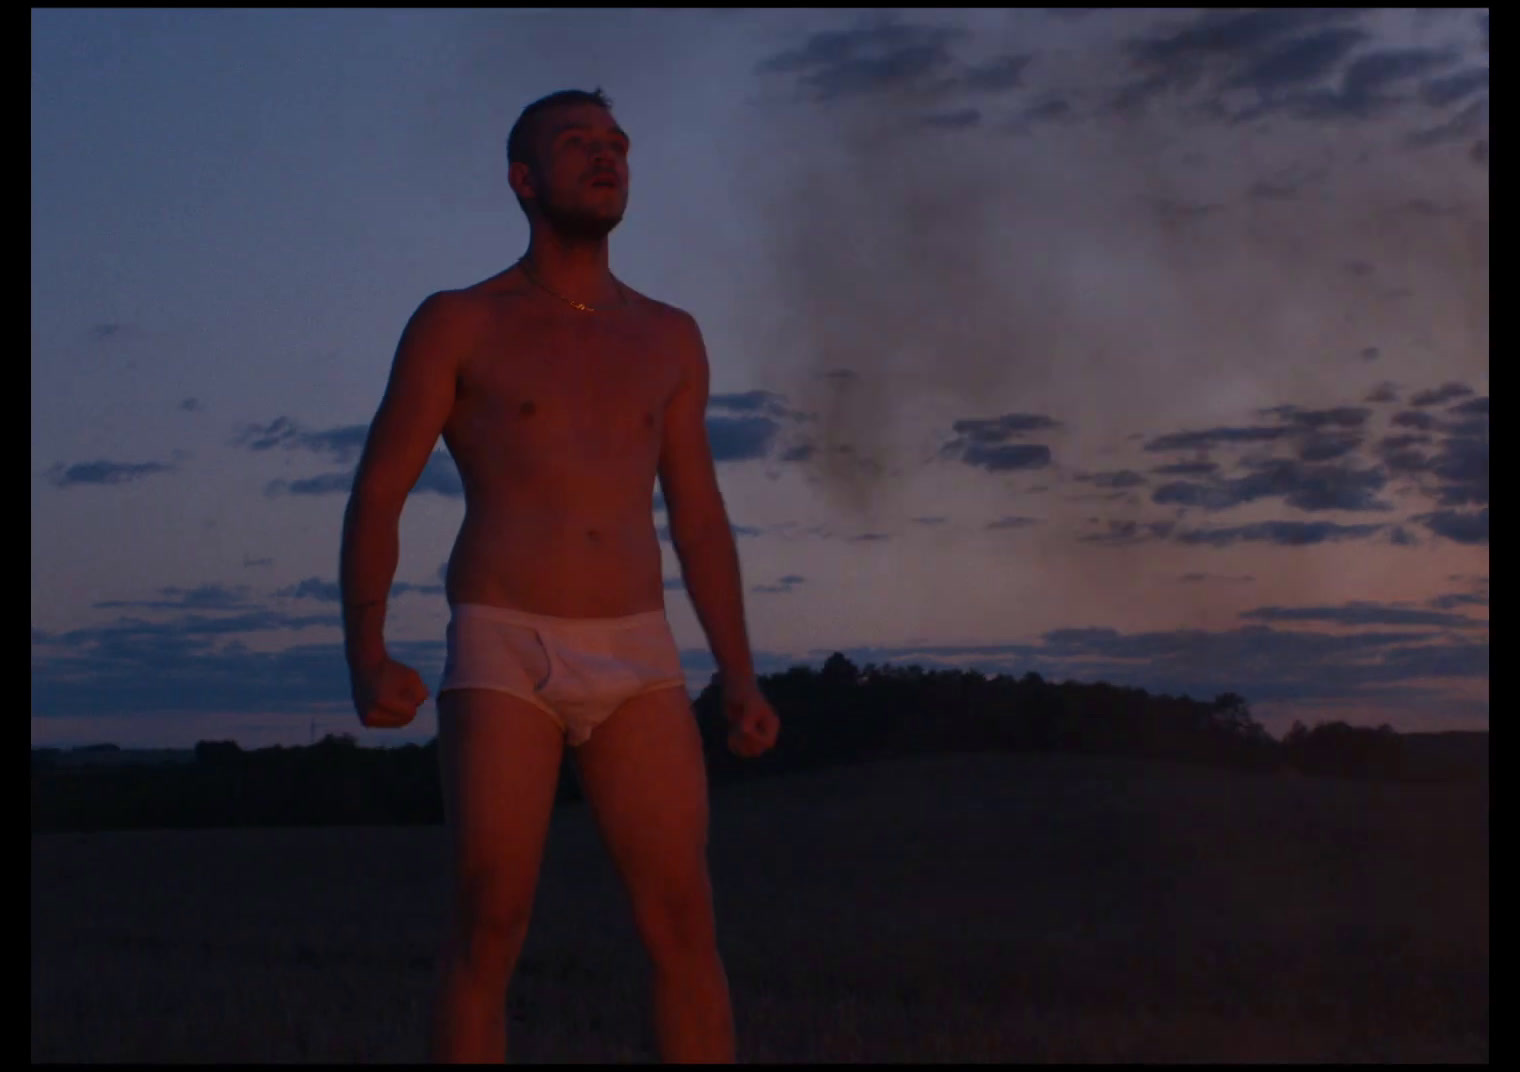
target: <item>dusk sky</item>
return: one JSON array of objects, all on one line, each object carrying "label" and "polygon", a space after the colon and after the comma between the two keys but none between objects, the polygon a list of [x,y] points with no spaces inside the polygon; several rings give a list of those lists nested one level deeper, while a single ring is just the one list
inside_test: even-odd
[{"label": "dusk sky", "polygon": [[[492,276],[523,254],[528,229],[506,183],[505,136],[525,104],[557,89],[604,87],[632,140],[630,209],[611,239],[612,270],[630,285],[696,316],[712,362],[711,438],[742,561],[750,631],[761,673],[828,656],[1130,685],[1200,698],[1237,691],[1271,733],[1329,718],[1406,729],[1488,729],[1488,392],[1489,338],[1488,13],[1480,10],[386,11],[34,11],[32,17],[32,743],[186,747],[206,738],[257,746],[349,731],[367,746],[431,738],[433,702],[406,732],[363,730],[349,702],[336,583],[341,521],[354,466],[403,326],[423,297]],[[441,442],[405,511],[386,639],[436,690],[448,612],[440,576],[464,510],[457,474]],[[667,605],[695,695],[713,666],[666,540]]]}]

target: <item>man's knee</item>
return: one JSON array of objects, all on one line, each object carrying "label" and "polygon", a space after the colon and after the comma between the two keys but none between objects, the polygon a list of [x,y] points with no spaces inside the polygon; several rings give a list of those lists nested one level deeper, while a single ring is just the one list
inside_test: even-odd
[{"label": "man's knee", "polygon": [[702,958],[710,955],[717,947],[710,885],[704,870],[667,883],[658,891],[641,896],[634,908],[639,930],[649,953],[658,960]]},{"label": "man's knee", "polygon": [[490,883],[477,883],[466,889],[459,898],[455,910],[451,935],[455,957],[469,967],[473,973],[494,976],[509,974],[525,940],[531,916],[532,895],[514,894]]}]

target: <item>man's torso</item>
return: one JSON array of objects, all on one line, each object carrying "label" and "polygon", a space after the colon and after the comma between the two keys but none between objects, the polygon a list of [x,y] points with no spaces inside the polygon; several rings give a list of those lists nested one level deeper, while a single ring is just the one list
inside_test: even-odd
[{"label": "man's torso", "polygon": [[677,312],[628,291],[629,305],[590,313],[555,307],[515,269],[460,293],[488,311],[476,347],[460,361],[454,407],[442,433],[464,484],[466,512],[447,570],[446,589],[450,603],[481,603],[564,617],[616,617],[664,607],[661,553],[651,511],[665,407],[681,382]]}]

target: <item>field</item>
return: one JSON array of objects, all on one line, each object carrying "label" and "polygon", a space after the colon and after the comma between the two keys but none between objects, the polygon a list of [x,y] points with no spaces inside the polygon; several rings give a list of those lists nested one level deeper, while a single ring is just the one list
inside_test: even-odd
[{"label": "field", "polygon": [[[734,998],[740,1061],[1488,1061],[1489,1050],[1489,801],[1487,785],[1401,785],[1240,774],[1159,763],[1071,756],[967,756],[898,761],[723,787],[714,792],[711,858],[722,947]],[[422,1061],[442,890],[442,830],[410,827],[34,835],[32,840],[31,1051],[33,1061]],[[557,813],[527,946],[510,996],[512,1061],[653,1061],[644,961],[616,878],[582,805]]]}]

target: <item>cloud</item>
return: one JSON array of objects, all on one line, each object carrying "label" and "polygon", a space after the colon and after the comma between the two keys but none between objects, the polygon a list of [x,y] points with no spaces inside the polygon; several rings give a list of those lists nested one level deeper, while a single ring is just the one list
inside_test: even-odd
[{"label": "cloud", "polygon": [[1328,542],[1367,537],[1379,531],[1383,526],[1367,524],[1359,525],[1344,525],[1330,522],[1269,521],[1230,527],[1192,530],[1178,533],[1175,537],[1176,541],[1184,544],[1220,547],[1243,542],[1263,542],[1286,546],[1304,546]]},{"label": "cloud", "polygon": [[341,599],[341,589],[336,581],[325,581],[315,577],[309,577],[293,585],[279,589],[274,593],[277,597],[310,599],[322,602],[339,603]]},{"label": "cloud", "polygon": [[752,591],[757,593],[770,594],[786,594],[805,582],[805,578],[795,574],[788,574],[779,578],[773,584],[752,586]]},{"label": "cloud", "polygon": [[1239,478],[1200,482],[1175,481],[1157,487],[1150,498],[1159,505],[1192,506],[1212,511],[1226,509],[1263,498],[1281,498],[1288,504],[1303,510],[1388,510],[1392,505],[1375,497],[1388,481],[1386,475],[1380,468],[1354,469],[1348,465],[1308,464],[1286,459],[1270,459],[1251,466],[1254,470]]},{"label": "cloud", "polygon": [[1426,82],[1422,88],[1422,99],[1431,107],[1445,107],[1458,103],[1475,93],[1487,90],[1489,83],[1489,70],[1487,66],[1480,68],[1472,68]]},{"label": "cloud", "polygon": [[1259,607],[1239,614],[1242,619],[1270,622],[1324,622],[1343,625],[1423,626],[1445,628],[1487,627],[1486,622],[1461,615],[1361,601],[1352,601],[1338,607],[1326,606],[1281,607],[1277,606]]},{"label": "cloud", "polygon": [[874,532],[867,532],[850,537],[848,541],[853,543],[870,542],[880,542],[889,540],[891,538],[889,534]]},{"label": "cloud", "polygon": [[1195,461],[1193,462],[1180,462],[1154,467],[1151,471],[1158,474],[1188,476],[1206,475],[1217,471],[1219,467],[1217,463],[1206,461]]},{"label": "cloud", "polygon": [[1326,409],[1311,410],[1288,404],[1268,408],[1258,411],[1264,415],[1272,415],[1299,427],[1316,431],[1329,427],[1358,428],[1365,424],[1372,412],[1364,407],[1339,406]]},{"label": "cloud", "polygon": [[1006,515],[993,521],[988,522],[984,528],[991,530],[1023,528],[1040,523],[1040,519],[1024,516]]},{"label": "cloud", "polygon": [[130,482],[153,474],[175,471],[172,465],[154,462],[142,463],[123,463],[98,460],[66,466],[56,465],[48,470],[47,477],[53,485],[60,488],[83,485],[114,485]]},{"label": "cloud", "polygon": [[[1046,93],[1090,86],[1117,68],[1089,41],[1057,72],[1028,40],[1029,66],[1002,65],[1032,90],[1007,100],[970,96],[960,43],[950,40],[943,69],[912,86],[950,92],[925,99],[893,92],[845,109],[778,109],[777,132],[803,130],[824,149],[789,167],[760,213],[785,315],[786,352],[815,369],[844,365],[889,371],[873,396],[838,407],[833,426],[850,425],[838,439],[887,453],[917,391],[930,382],[941,396],[1038,398],[1026,405],[1067,412],[1079,354],[1086,373],[1108,377],[1127,350],[1134,355],[1122,377],[1156,360],[1202,391],[1206,365],[1183,373],[1205,346],[1198,318],[1220,317],[1215,353],[1234,353],[1232,337],[1281,350],[1295,366],[1316,343],[1292,337],[1320,313],[1297,290],[1324,269],[1339,312],[1311,335],[1332,341],[1334,355],[1351,367],[1370,339],[1381,344],[1380,358],[1405,356],[1408,334],[1362,335],[1358,319],[1394,285],[1432,296],[1408,271],[1468,258],[1466,245],[1411,259],[1395,253],[1456,236],[1457,219],[1403,224],[1426,229],[1404,242],[1380,221],[1387,201],[1424,193],[1453,204],[1474,189],[1464,168],[1462,190],[1429,186],[1438,176],[1377,163],[1369,136],[1311,144],[1277,127],[1255,134],[1117,123],[1092,135],[1126,158],[1124,166],[1094,169],[1076,129],[1017,144],[991,136],[960,139],[956,150],[972,153],[943,181],[916,125],[923,113],[947,120],[959,109],[981,109],[980,126],[996,128]],[[1384,19],[1366,11],[1221,11],[1144,15],[1150,29],[1128,43],[1118,77],[1133,86],[1152,78],[1151,97],[1172,93],[1216,104],[1225,119],[1266,109],[1362,113],[1393,103],[1431,119],[1419,95],[1430,81],[1463,65],[1442,39],[1432,47],[1386,47],[1369,35]],[[797,76],[862,51],[863,30],[825,34],[771,61],[772,72]],[[997,472],[1051,463],[1045,448],[984,451],[968,439],[950,450],[956,459]],[[1325,462],[1352,456],[1359,439],[1326,435],[1295,443],[1300,461]],[[866,203],[843,196],[849,176],[874,167],[887,177]],[[1137,200],[1190,220],[1179,234],[1152,216],[1129,216]],[[1193,324],[1188,330],[1156,327],[1136,349],[1119,337],[1149,314],[1148,323]],[[1097,392],[1084,426],[1119,413],[1112,387]],[[1352,257],[1380,265],[1375,277],[1358,282],[1340,274]],[[1228,270],[1208,249],[1234,249],[1240,261]],[[1233,204],[1245,188],[1273,204]],[[1088,89],[1074,89],[1070,101],[1086,112]],[[1015,294],[998,282],[1006,272],[1021,279]],[[872,491],[842,488],[859,507]],[[1026,237],[1012,247],[996,238],[1006,230]],[[1263,156],[1238,139],[1277,147]],[[1113,295],[1095,304],[1091,296],[1108,285]],[[1258,383],[1262,395],[1287,381]],[[904,272],[920,282],[903,292]],[[1203,199],[1222,206],[1199,214]],[[1451,279],[1450,265],[1429,275]]]},{"label": "cloud", "polygon": [[1489,124],[1489,97],[1485,94],[1465,106],[1447,121],[1410,134],[1406,140],[1411,147],[1420,148],[1473,138],[1486,138]]},{"label": "cloud", "polygon": [[1460,398],[1474,394],[1473,389],[1463,384],[1452,382],[1448,382],[1438,387],[1416,393],[1410,400],[1409,404],[1418,407],[1425,407],[1442,404],[1456,398]]},{"label": "cloud", "polygon": [[[1489,669],[1487,637],[1409,631],[1412,620],[1396,631],[1372,629],[1336,634],[1255,624],[1222,631],[1183,629],[1128,633],[1109,628],[1081,627],[1051,630],[1029,643],[860,647],[843,651],[855,663],[914,663],[932,669],[954,667],[1020,675],[1034,670],[1048,680],[1105,681],[1158,694],[1209,697],[1228,690],[1245,695],[1253,704],[1360,699],[1408,700],[1425,680],[1487,680]],[[227,633],[218,636],[185,619],[159,625],[123,620],[109,626],[58,634],[33,629],[32,710],[39,717],[206,711],[233,713],[281,710],[295,714],[349,709],[348,680],[341,643],[296,645],[277,652],[253,652]],[[394,656],[417,669],[431,687],[441,673],[444,653],[442,641],[393,642]],[[705,647],[682,651],[682,667],[695,676],[712,672],[712,659]],[[755,654],[760,673],[778,672],[798,662],[791,654],[759,650]],[[1331,617],[1377,616],[1373,611],[1330,609]],[[265,615],[249,619],[264,624],[312,621]],[[776,586],[804,584],[803,578],[789,573]],[[821,660],[830,650],[809,653]]]},{"label": "cloud", "polygon": [[429,458],[411,494],[424,493],[431,493],[453,498],[463,497],[464,492],[463,485],[456,465],[449,452],[440,450],[433,453]]},{"label": "cloud", "polygon": [[1392,383],[1383,383],[1374,388],[1366,397],[1365,401],[1379,403],[1398,402],[1397,390]]},{"label": "cloud", "polygon": [[1487,507],[1477,512],[1461,512],[1450,510],[1442,510],[1415,516],[1412,520],[1419,522],[1437,535],[1461,544],[1487,544],[1489,537],[1489,511]]},{"label": "cloud", "polygon": [[1092,519],[1096,523],[1106,524],[1106,531],[1079,536],[1077,541],[1110,545],[1125,545],[1165,538],[1175,527],[1174,523],[1166,521],[1144,523],[1132,520],[1118,520],[1112,519],[1102,522]]},{"label": "cloud", "polygon": [[[1368,630],[1346,634],[1280,629],[1253,623],[1233,630],[1212,631],[1185,629],[1131,633],[1105,628],[1073,628],[1048,631],[1036,643],[952,646],[857,647],[842,652],[857,664],[913,664],[1020,676],[1033,671],[1047,680],[1103,681],[1120,687],[1143,688],[1154,694],[1208,698],[1229,690],[1246,696],[1252,704],[1384,700],[1401,704],[1438,697],[1420,684],[1431,679],[1482,680],[1488,676],[1488,642],[1483,638]],[[820,659],[828,653],[821,648],[811,653]]]},{"label": "cloud", "polygon": [[241,610],[252,609],[256,606],[248,601],[249,588],[245,585],[227,586],[216,584],[205,584],[190,589],[168,586],[157,589],[162,598],[155,600],[111,600],[94,602],[92,606],[98,609],[117,609],[128,608],[163,609]]},{"label": "cloud", "polygon": [[178,408],[183,411],[192,412],[199,412],[204,410],[204,406],[196,397],[186,397],[178,404]]},{"label": "cloud", "polygon": [[1345,72],[1339,90],[1320,90],[1308,93],[1292,106],[1305,117],[1369,117],[1404,102],[1406,98],[1385,92],[1398,84],[1452,64],[1458,56],[1444,50],[1408,48],[1371,53],[1360,57],[1350,63]]},{"label": "cloud", "polygon": [[1331,460],[1352,452],[1362,441],[1362,436],[1341,434],[1311,435],[1300,444],[1299,459],[1308,462],[1318,462]]},{"label": "cloud", "polygon": [[280,447],[289,450],[300,450],[331,455],[333,460],[341,464],[356,460],[367,439],[369,426],[364,424],[340,426],[320,431],[307,431],[288,418],[281,416],[265,425],[245,425],[233,439],[233,445],[260,452]]},{"label": "cloud", "polygon": [[355,472],[351,470],[343,473],[332,473],[290,481],[279,479],[269,482],[265,488],[265,496],[346,494],[351,491]]},{"label": "cloud", "polygon": [[1019,115],[1014,129],[1023,132],[1038,124],[1054,123],[1072,119],[1075,111],[1067,98],[1051,95],[1047,95],[1025,108]]},{"label": "cloud", "polygon": [[1326,29],[1301,36],[1274,48],[1257,58],[1225,84],[1231,88],[1250,88],[1265,98],[1326,78],[1360,44],[1368,38],[1366,33],[1356,29],[1340,27]]},{"label": "cloud", "polygon": [[1248,426],[1244,427],[1217,427],[1205,430],[1173,433],[1158,436],[1146,443],[1143,449],[1153,452],[1181,450],[1203,450],[1231,444],[1270,442],[1291,434],[1291,429],[1280,426]]},{"label": "cloud", "polygon": [[[341,602],[341,589],[337,581],[329,581],[314,577],[309,577],[293,585],[276,590],[274,595],[283,598],[308,599],[315,601],[336,604]],[[407,594],[430,595],[436,596],[445,594],[443,584],[419,585],[398,581],[392,584],[389,594],[391,598]]]},{"label": "cloud", "polygon": [[944,523],[949,519],[944,515],[934,515],[932,516],[917,516],[910,519],[916,524],[928,526],[936,526]]},{"label": "cloud", "polygon": [[885,21],[855,29],[817,32],[809,36],[801,48],[783,51],[759,63],[757,73],[794,75],[815,100],[824,101],[888,90],[923,88],[935,81],[941,81],[952,60],[949,43],[967,35],[963,28]]},{"label": "cloud", "polygon": [[780,428],[773,419],[766,417],[709,417],[706,422],[711,453],[715,463],[749,460],[769,456]]},{"label": "cloud", "polygon": [[[410,494],[436,494],[452,498],[463,497],[463,486],[453,459],[446,450],[436,450],[429,458]],[[342,472],[320,474],[313,477],[293,480],[277,479],[266,484],[265,494],[269,496],[290,495],[315,495],[348,494],[352,489],[356,470],[350,469]]]},{"label": "cloud", "polygon": [[1489,459],[1488,438],[1486,429],[1480,433],[1447,436],[1441,450],[1430,459],[1429,472],[1436,478],[1444,482],[1436,491],[1437,501],[1441,506],[1485,505],[1489,503]]},{"label": "cloud", "polygon": [[961,84],[969,90],[981,92],[999,92],[1020,87],[1023,83],[1023,73],[1033,58],[1031,53],[1002,55],[967,68],[961,76]]},{"label": "cloud", "polygon": [[1404,434],[1384,437],[1377,445],[1375,449],[1383,465],[1391,471],[1399,473],[1412,473],[1421,472],[1429,468],[1431,460],[1422,452],[1411,448],[1418,445],[1428,444],[1433,441],[1432,436],[1420,434]]},{"label": "cloud", "polygon": [[1404,411],[1395,415],[1391,420],[1391,424],[1400,427],[1410,427],[1422,430],[1430,430],[1438,428],[1440,424],[1439,420],[1434,414],[1412,411]]},{"label": "cloud", "polygon": [[1358,12],[1329,9],[1276,9],[1239,11],[1211,10],[1160,32],[1149,33],[1126,43],[1125,50],[1134,68],[1135,80],[1120,89],[1115,104],[1121,110],[1143,107],[1158,96],[1205,89],[1214,93],[1207,109],[1217,115],[1224,111],[1223,94],[1230,89],[1254,91],[1257,108],[1275,95],[1313,83],[1329,74],[1367,35],[1361,30],[1336,24],[1357,18]]},{"label": "cloud", "polygon": [[1450,609],[1454,607],[1468,605],[1482,607],[1489,607],[1489,597],[1486,593],[1482,594],[1460,592],[1434,597],[1427,601],[1429,605],[1438,609]]},{"label": "cloud", "polygon": [[[708,410],[719,410],[719,414],[706,417],[707,433],[714,463],[738,462],[768,457],[774,452],[784,422],[795,424],[806,420],[806,415],[789,407],[784,397],[776,393],[758,389],[744,392],[711,395]],[[813,447],[809,443],[790,446],[781,456],[782,461],[801,461],[812,455]]]},{"label": "cloud", "polygon": [[244,568],[270,566],[274,564],[274,559],[269,557],[257,558],[251,557],[245,554],[243,561]]},{"label": "cloud", "polygon": [[[264,611],[235,618],[211,619],[188,616],[163,624],[124,619],[110,625],[46,635],[32,657],[32,708],[34,715],[130,715],[135,713],[313,711],[349,703],[349,684],[342,643],[294,646],[278,652],[252,651],[236,638],[242,632],[341,626],[338,614],[299,618]],[[428,646],[393,642],[393,653],[435,681],[442,664],[442,642]]]},{"label": "cloud", "polygon": [[965,464],[993,471],[1006,471],[1046,467],[1052,461],[1049,447],[1035,444],[1013,444],[1006,441],[1031,431],[1060,428],[1060,424],[1046,415],[1015,413],[991,419],[964,419],[955,421],[951,428],[958,435],[941,446],[940,455],[946,457],[957,457]]},{"label": "cloud", "polygon": [[1111,488],[1117,489],[1138,486],[1146,483],[1145,479],[1141,474],[1129,469],[1076,475],[1072,478],[1079,482],[1089,482],[1098,487]]},{"label": "cloud", "polygon": [[776,393],[759,389],[743,392],[714,394],[709,397],[708,408],[746,414],[763,414],[777,418],[794,418],[802,416],[787,406],[784,397]]},{"label": "cloud", "polygon": [[[1460,54],[1448,48],[1407,47],[1378,49],[1353,55],[1372,39],[1357,23],[1369,14],[1359,9],[1284,9],[1280,10],[1209,11],[1164,31],[1131,40],[1125,47],[1135,77],[1118,91],[1113,106],[1122,113],[1142,108],[1162,96],[1186,96],[1194,114],[1241,124],[1281,112],[1306,121],[1368,120],[1421,101],[1426,108],[1458,104],[1486,86],[1486,74],[1468,70],[1436,78],[1437,73],[1461,61]],[[1487,124],[1486,95],[1480,113],[1465,114],[1409,139],[1415,145],[1476,135]],[[1288,185],[1263,183],[1252,190],[1258,197],[1292,196],[1297,192]]]},{"label": "cloud", "polygon": [[955,421],[951,430],[973,442],[983,444],[1001,442],[1012,436],[1019,435],[1030,431],[1055,429],[1060,427],[1060,423],[1045,415],[1031,414],[1007,414],[993,419],[964,419]]},{"label": "cloud", "polygon": [[[757,527],[730,524],[730,530],[734,537],[758,537],[765,531]],[[656,527],[656,533],[659,540],[668,543],[673,543],[669,525],[665,524]]]},{"label": "cloud", "polygon": [[1050,464],[1051,454],[1049,448],[1041,445],[1018,444],[1020,445],[988,446],[971,445],[962,450],[961,459],[965,464],[993,471],[1005,471],[1044,468]]}]

